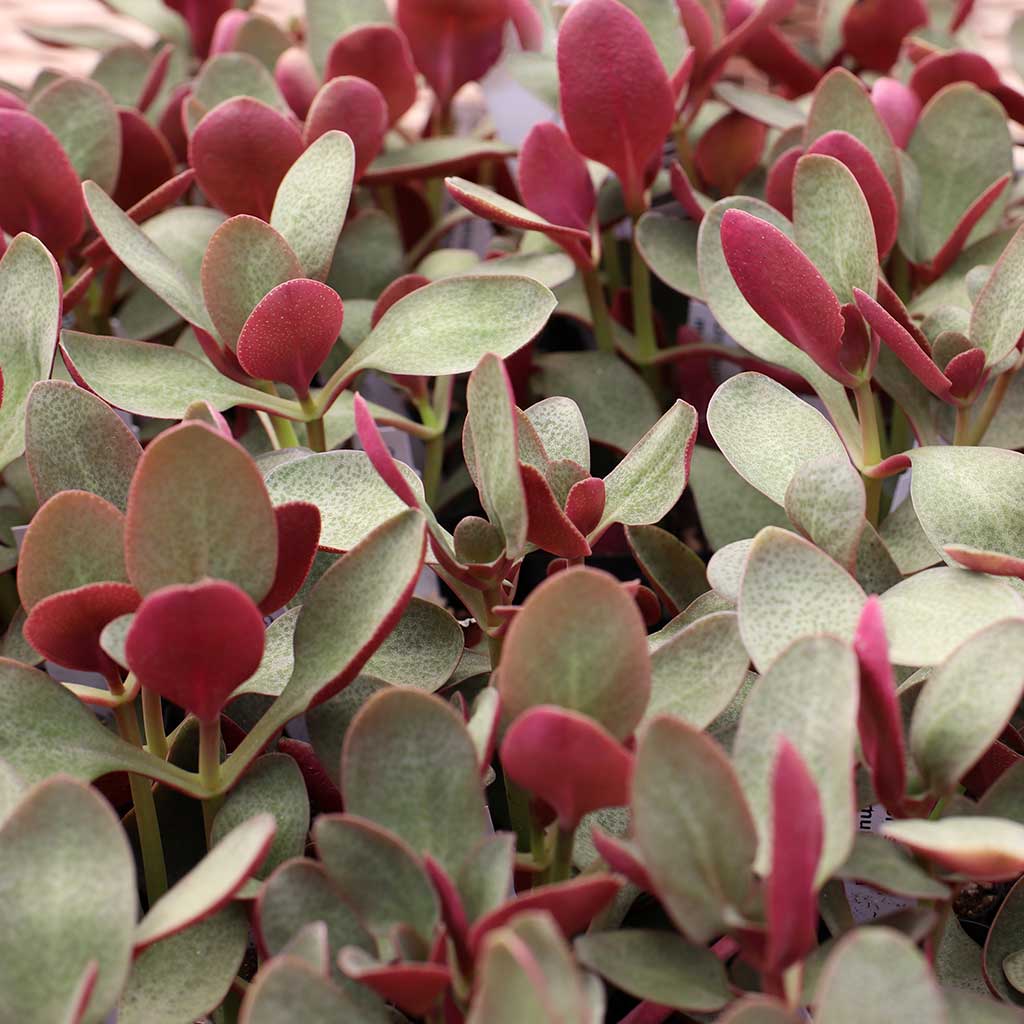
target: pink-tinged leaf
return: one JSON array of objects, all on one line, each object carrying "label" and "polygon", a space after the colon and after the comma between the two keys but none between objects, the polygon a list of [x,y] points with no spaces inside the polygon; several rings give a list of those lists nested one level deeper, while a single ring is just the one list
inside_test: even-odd
[{"label": "pink-tinged leaf", "polygon": [[103,582],[89,584],[49,596],[35,604],[24,625],[24,635],[33,648],[46,658],[71,669],[108,674],[115,670],[113,663],[100,647],[99,638],[104,627],[114,619],[134,611],[139,605],[140,595],[129,583]]},{"label": "pink-tinged leaf", "polygon": [[703,182],[712,187],[721,195],[732,195],[737,189],[741,181],[759,165],[767,134],[767,126],[737,111],[732,111],[719,119],[700,137],[694,155],[696,168]]},{"label": "pink-tinged leaf", "polygon": [[1001,553],[976,549],[960,545],[945,545],[943,551],[958,564],[969,570],[993,575],[1015,577],[1024,579],[1024,559]]},{"label": "pink-tinged leaf", "polygon": [[359,947],[345,947],[339,955],[339,966],[347,976],[365,985],[386,1000],[413,1017],[423,1017],[429,1015],[447,989],[452,979],[451,971],[444,964],[419,962],[380,963]]},{"label": "pink-tinged leaf", "polygon": [[874,479],[883,479],[900,474],[911,467],[911,460],[905,453],[900,453],[891,456],[872,466],[866,466],[861,470],[864,476]]},{"label": "pink-tinged leaf", "polygon": [[929,264],[922,269],[921,279],[928,282],[936,279],[948,270],[964,248],[971,233],[977,223],[1001,195],[1010,180],[1011,175],[1007,174],[998,179],[985,189],[972,203],[960,219],[949,237]]},{"label": "pink-tinged leaf", "polygon": [[808,153],[832,156],[844,164],[852,173],[865,196],[875,229],[879,260],[884,260],[895,242],[899,226],[899,212],[893,191],[871,152],[859,139],[844,131],[830,131],[818,138],[808,149]]},{"label": "pink-tinged leaf", "polygon": [[972,347],[956,355],[946,364],[944,372],[951,382],[950,393],[952,397],[964,402],[972,400],[982,388],[987,378],[985,371],[986,351],[978,347]]},{"label": "pink-tinged leaf", "polygon": [[799,248],[779,230],[765,221],[739,210],[729,210],[724,215],[721,227],[721,239],[726,262],[740,291],[757,314],[784,337],[807,354],[827,373],[842,384],[853,385],[857,379],[840,363],[840,347],[845,324],[839,303],[830,286]]},{"label": "pink-tinged leaf", "polygon": [[886,823],[882,830],[884,835],[899,842],[948,871],[964,875],[975,881],[1003,881],[1017,878],[1024,869],[1024,826],[1011,819],[973,815],[953,816],[936,820],[912,819]]},{"label": "pink-tinged leaf", "polygon": [[600,521],[604,511],[606,493],[604,481],[594,476],[576,482],[570,490],[566,501],[565,514],[581,533],[586,536],[595,529]]},{"label": "pink-tinged leaf", "polygon": [[408,40],[416,65],[436,94],[442,107],[446,108],[460,87],[468,82],[480,80],[498,60],[503,48],[504,29],[510,14],[510,6],[507,0],[480,0],[470,5],[463,0],[399,0],[396,13],[397,24]]},{"label": "pink-tinged leaf", "polygon": [[83,1019],[97,982],[99,974],[99,962],[93,959],[86,966],[72,995],[67,1014],[61,1024],[79,1024]]},{"label": "pink-tinged leaf", "polygon": [[[785,33],[773,25],[753,34],[742,48],[741,55],[762,71],[789,96],[801,96],[813,90],[822,75],[822,70],[806,59]],[[732,12],[740,4],[730,4],[728,14]]]},{"label": "pink-tinged leaf", "polygon": [[8,109],[24,111],[28,109],[25,101],[14,93],[7,89],[0,88],[0,109]]},{"label": "pink-tinged leaf", "polygon": [[702,80],[708,84],[717,79],[729,59],[740,51],[766,28],[787,15],[794,7],[794,0],[765,0],[756,7],[747,0],[731,0],[728,6],[728,33],[715,48],[701,74]]},{"label": "pink-tinged leaf", "polygon": [[276,286],[259,301],[246,321],[238,337],[237,354],[240,365],[252,378],[288,384],[303,401],[309,394],[309,383],[329,354],[341,331],[344,313],[343,303],[336,291],[324,283],[299,277]]},{"label": "pink-tinged leaf", "polygon": [[358,26],[345,33],[334,42],[327,56],[325,80],[343,76],[353,76],[370,82],[380,91],[387,105],[388,124],[393,125],[415,102],[417,95],[416,70],[408,43],[403,33],[389,24],[371,24]]},{"label": "pink-tinged leaf", "polygon": [[299,501],[278,505],[274,510],[278,533],[278,552],[276,574],[271,588],[258,604],[262,614],[270,614],[287,604],[297,593],[309,572],[316,554],[321,524],[320,512],[315,504]]},{"label": "pink-tinged leaf", "polygon": [[897,60],[905,36],[914,30],[928,24],[929,14],[922,0],[904,0],[895,6],[888,0],[862,0],[851,8],[843,23],[844,48],[863,69],[887,73]]},{"label": "pink-tinged leaf", "polygon": [[190,30],[193,49],[200,58],[204,58],[209,54],[212,37],[218,20],[224,12],[232,7],[232,0],[166,0],[166,5],[181,15],[187,22]]},{"label": "pink-tinged leaf", "polygon": [[150,65],[142,86],[136,105],[139,112],[143,114],[147,112],[163,86],[174,51],[173,45],[167,43],[160,50]]},{"label": "pink-tinged leaf", "polygon": [[823,822],[818,789],[803,760],[789,740],[782,736],[772,776],[772,801],[773,835],[771,872],[766,883],[766,910],[768,922],[766,969],[777,972],[804,959],[816,946],[818,913],[815,877],[823,845]]},{"label": "pink-tinged leaf", "polygon": [[126,637],[126,654],[130,668],[144,685],[206,722],[214,722],[233,691],[257,670],[264,650],[264,628],[262,614],[248,595],[233,584],[220,580],[209,580],[200,583],[168,586],[149,595],[139,608]]},{"label": "pink-tinged leaf", "polygon": [[700,205],[690,181],[680,164],[676,161],[670,168],[670,177],[673,196],[690,219],[699,224],[704,216],[704,208]]},{"label": "pink-tinged leaf", "polygon": [[126,210],[139,202],[170,179],[174,175],[175,157],[165,138],[137,111],[130,108],[119,108],[118,113],[123,141],[121,165],[116,188],[111,198],[121,207]]},{"label": "pink-tinged leaf", "polygon": [[846,303],[841,307],[845,325],[841,342],[840,359],[842,365],[854,372],[860,369],[869,374],[873,373],[878,360],[879,342],[877,336],[867,328],[862,317],[853,303]]},{"label": "pink-tinged leaf", "polygon": [[946,52],[937,52],[927,57],[916,65],[909,80],[909,87],[917,96],[922,106],[944,87],[955,82],[966,81],[972,83],[983,91],[992,92],[1001,86],[998,70],[981,54],[958,50]]},{"label": "pink-tinged leaf", "polygon": [[395,494],[411,508],[419,508],[419,499],[399,469],[382,438],[365,400],[357,392],[353,402],[356,430],[361,444],[374,467]]},{"label": "pink-tinged leaf", "polygon": [[292,111],[301,120],[305,120],[311,105],[320,85],[316,70],[306,50],[300,47],[291,47],[280,54],[275,64],[274,75],[278,87]]},{"label": "pink-tinged leaf", "polygon": [[783,151],[769,169],[765,186],[765,200],[790,220],[793,215],[793,183],[797,163],[804,152],[802,147],[796,146]]},{"label": "pink-tinged leaf", "polygon": [[923,351],[930,353],[931,348],[927,338],[919,326],[910,315],[901,299],[884,277],[880,275],[878,279],[876,297],[878,302],[888,314],[900,324],[911,336]]},{"label": "pink-tinged leaf", "polygon": [[874,299],[855,287],[854,295],[857,306],[869,325],[922,385],[942,400],[948,400],[950,381],[932,360],[929,354],[922,349],[915,338]]},{"label": "pink-tinged leaf", "polygon": [[566,938],[570,938],[587,927],[591,921],[614,897],[621,887],[621,882],[608,875],[587,875],[565,882],[541,886],[518,895],[473,923],[469,933],[469,946],[474,955],[485,935],[525,911],[540,910],[549,912]]},{"label": "pink-tinged leaf", "polygon": [[189,161],[196,173],[197,183],[210,201],[228,215],[247,213],[269,221],[277,189],[288,170],[302,153],[303,145],[298,129],[286,118],[266,104],[248,97],[238,97],[220,104],[200,121],[189,142]]},{"label": "pink-tinged leaf", "polygon": [[521,464],[520,470],[526,501],[528,521],[527,541],[554,555],[569,558],[580,558],[591,554],[591,549],[584,536],[559,506],[543,474],[533,466]]},{"label": "pink-tinged leaf", "polygon": [[874,84],[871,91],[872,102],[881,119],[887,128],[896,146],[900,149],[905,149],[912,135],[922,108],[922,103],[914,91],[895,78],[881,77]]},{"label": "pink-tinged leaf", "polygon": [[903,802],[906,780],[904,731],[900,707],[890,661],[880,602],[874,595],[865,602],[854,639],[854,648],[858,658],[860,685],[860,700],[858,714],[858,730],[863,754],[871,773],[873,787],[880,801],[893,813],[898,813]]},{"label": "pink-tinged leaf", "polygon": [[540,798],[556,812],[560,828],[573,831],[585,815],[601,808],[628,805],[633,757],[621,744],[588,716],[551,706],[538,706],[521,715],[506,732],[500,748],[501,763],[507,775],[534,796]]},{"label": "pink-tinged leaf", "polygon": [[318,807],[321,813],[340,813],[343,809],[340,791],[328,775],[310,744],[297,740],[283,737],[278,740],[277,750],[291,757],[296,762],[303,777],[311,803]]},{"label": "pink-tinged leaf", "polygon": [[67,155],[54,135],[29,112],[0,108],[0,227],[10,235],[27,232],[37,237],[53,254],[61,255],[80,238],[85,227],[84,206],[78,177]]},{"label": "pink-tinged leaf", "polygon": [[595,190],[585,163],[562,128],[552,122],[542,122],[533,127],[523,142],[518,163],[518,184],[523,203],[532,211],[554,224],[575,228],[589,235],[596,205]]},{"label": "pink-tinged leaf", "polygon": [[210,56],[234,50],[240,30],[249,20],[249,14],[245,10],[234,8],[224,12],[217,21],[211,39],[209,51]]},{"label": "pink-tinged leaf", "polygon": [[183,82],[174,89],[157,122],[158,127],[171,146],[178,161],[183,163],[187,160],[188,140],[184,123],[183,108],[186,102],[191,96],[191,82]]},{"label": "pink-tinged leaf", "polygon": [[621,181],[627,209],[635,214],[644,208],[647,166],[659,152],[675,118],[675,102],[671,84],[656,50],[640,19],[616,0],[582,0],[570,9],[561,23],[558,39],[558,66],[563,117],[569,135],[577,151],[609,167]]},{"label": "pink-tinged leaf", "polygon": [[613,837],[594,825],[590,832],[597,852],[613,871],[622,875],[643,891],[654,892],[653,884],[642,861],[640,851],[632,841]]},{"label": "pink-tinged leaf", "polygon": [[454,881],[439,863],[430,854],[424,854],[423,859],[424,867],[438,896],[443,921],[446,929],[457,949],[460,960],[465,964],[472,963],[469,954],[468,938],[470,925],[462,898]]},{"label": "pink-tinged leaf", "polygon": [[371,327],[375,326],[391,306],[409,294],[430,283],[430,279],[420,274],[406,274],[390,283],[378,297],[371,316]]},{"label": "pink-tinged leaf", "polygon": [[355,149],[356,158],[354,180],[358,181],[381,150],[388,125],[386,104],[380,91],[372,83],[350,76],[330,79],[317,94],[310,107],[303,134],[307,146],[329,131],[339,130],[349,134]]}]

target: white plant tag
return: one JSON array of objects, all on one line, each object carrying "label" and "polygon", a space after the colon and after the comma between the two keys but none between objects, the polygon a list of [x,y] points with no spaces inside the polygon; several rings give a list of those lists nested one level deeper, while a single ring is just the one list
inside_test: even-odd
[{"label": "white plant tag", "polygon": [[[845,881],[844,887],[854,920],[859,925],[875,919],[916,905],[916,901],[891,895],[859,882]],[[863,833],[868,832],[879,832],[884,823],[893,819],[882,804],[866,805],[860,809],[858,817],[858,831]]]}]

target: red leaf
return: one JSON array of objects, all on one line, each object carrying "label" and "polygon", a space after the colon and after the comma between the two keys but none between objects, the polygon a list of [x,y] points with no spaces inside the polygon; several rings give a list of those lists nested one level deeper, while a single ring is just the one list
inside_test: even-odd
[{"label": "red leaf", "polygon": [[962,26],[973,10],[975,5],[975,0],[958,0],[957,6],[950,21],[949,32],[954,33]]},{"label": "red leaf", "polygon": [[460,959],[464,966],[470,963],[468,940],[469,932],[469,923],[458,888],[444,869],[428,854],[424,854],[423,859],[424,866],[440,901],[442,918],[448,933],[454,943]]},{"label": "red leaf", "polygon": [[714,46],[714,26],[707,11],[699,0],[675,0],[687,39],[694,55],[690,79],[693,83],[702,81],[705,63],[709,59]]},{"label": "red leaf", "polygon": [[[774,26],[770,26],[753,34],[742,48],[742,55],[768,76],[770,80],[783,87],[781,91],[792,97],[801,96],[814,89],[822,74],[822,70],[808,61],[783,32]],[[731,14],[734,4],[729,9]]]},{"label": "red leaf", "polygon": [[728,60],[740,51],[766,28],[788,15],[794,5],[794,0],[766,0],[755,8],[746,0],[731,0],[727,9],[728,33],[714,50],[702,72],[702,79],[705,85],[710,85],[723,71]]},{"label": "red leaf", "polygon": [[336,785],[330,779],[309,743],[282,736],[277,742],[277,750],[293,758],[298,766],[303,778],[311,802],[320,813],[340,813],[343,809],[341,795]]},{"label": "red leaf", "polygon": [[1021,755],[1000,740],[997,740],[961,780],[968,794],[975,799],[979,799],[1002,775],[1023,759]]},{"label": "red leaf", "polygon": [[417,98],[416,70],[410,48],[405,36],[393,26],[384,24],[371,24],[356,27],[339,37],[330,48],[326,63],[325,80],[343,76],[355,76],[373,84],[383,96],[387,106],[389,125],[393,125],[410,108]]},{"label": "red leaf", "polygon": [[327,285],[311,279],[299,278],[281,283],[265,295],[251,312],[239,335],[236,352],[240,365],[252,378],[286,383],[293,388],[302,401],[309,396],[309,383],[329,354],[340,333],[344,314],[343,303],[337,293]]},{"label": "red leaf", "polygon": [[921,103],[916,94],[908,87],[898,80],[890,77],[881,77],[874,83],[871,93],[872,102],[898,148],[905,149],[909,142],[921,111]]},{"label": "red leaf", "polygon": [[16,109],[0,108],[0,228],[12,236],[24,231],[34,235],[56,256],[60,256],[81,237],[85,226],[84,203],[78,177],[57,138],[33,115]]},{"label": "red leaf", "polygon": [[371,326],[374,328],[390,307],[403,298],[422,287],[430,283],[430,279],[421,274],[407,274],[396,279],[387,286],[377,299],[371,317]]},{"label": "red leaf", "polygon": [[695,164],[702,180],[723,195],[734,194],[741,181],[759,165],[767,133],[767,126],[737,111],[732,111],[721,118],[702,134],[695,151]]},{"label": "red leaf", "polygon": [[782,213],[789,219],[792,219],[794,206],[793,195],[793,182],[797,163],[804,151],[799,145],[782,152],[769,169],[765,186],[765,200]]},{"label": "red leaf", "polygon": [[929,14],[922,0],[903,0],[895,5],[889,0],[862,0],[851,8],[843,23],[844,48],[862,68],[886,73],[897,60],[904,37],[914,30],[928,24]]},{"label": "red leaf", "polygon": [[599,478],[590,477],[579,481],[572,486],[567,497],[565,509],[566,515],[574,524],[581,534],[586,535],[596,528],[604,511],[605,499],[605,482]]},{"label": "red leaf", "polygon": [[290,108],[300,120],[305,120],[311,105],[320,85],[319,78],[307,52],[300,47],[290,47],[278,57],[274,70],[275,81]]},{"label": "red leaf", "polygon": [[670,168],[670,179],[673,196],[690,219],[699,224],[703,219],[705,210],[698,201],[690,180],[677,160]]},{"label": "red leaf", "polygon": [[726,261],[739,289],[756,313],[784,337],[807,354],[827,373],[842,384],[856,385],[856,378],[840,363],[840,347],[845,324],[839,303],[831,288],[803,252],[777,228],[743,211],[729,210],[724,215],[721,227],[721,240]]},{"label": "red leaf", "polygon": [[945,553],[960,565],[972,571],[1002,576],[1024,578],[1024,560],[1004,553],[982,550],[959,545],[946,545],[943,549]]},{"label": "red leaf", "polygon": [[210,56],[234,50],[240,29],[249,21],[249,15],[247,11],[235,8],[226,11],[218,18],[213,31],[209,51]]},{"label": "red leaf", "polygon": [[545,801],[557,814],[560,827],[565,830],[575,829],[584,815],[601,808],[628,805],[633,758],[617,740],[586,715],[553,706],[538,706],[520,715],[508,729],[500,747],[501,763],[507,775],[531,794]]},{"label": "red leaf", "polygon": [[555,123],[543,122],[534,126],[523,142],[518,162],[518,183],[523,202],[529,209],[554,224],[575,228],[587,235],[587,246],[596,204],[594,187],[584,160],[573,146],[567,134]]},{"label": "red leaf", "polygon": [[121,164],[116,188],[112,197],[123,210],[133,206],[169,180],[174,174],[175,158],[170,146],[164,137],[135,109],[120,107],[118,111],[123,143]]},{"label": "red leaf", "polygon": [[934,52],[915,66],[909,81],[909,87],[917,96],[922,106],[947,85],[962,81],[971,82],[984,91],[991,92],[999,88],[1001,84],[999,74],[993,65],[981,54],[964,51]]},{"label": "red leaf", "polygon": [[309,572],[316,554],[321,526],[321,516],[317,506],[309,502],[295,501],[275,507],[274,512],[277,523],[278,537],[278,554],[275,578],[269,591],[260,602],[259,607],[262,614],[270,614],[287,604],[297,593]]},{"label": "red leaf", "polygon": [[951,396],[962,401],[972,400],[984,385],[987,378],[985,370],[986,357],[983,348],[973,347],[954,356],[946,365],[944,371],[951,383],[950,392]]},{"label": "red leaf", "polygon": [[134,587],[127,583],[101,582],[86,585],[46,597],[33,606],[24,627],[24,633],[30,644],[47,659],[72,669],[109,675],[115,669],[112,661],[100,648],[99,637],[104,627],[115,618],[133,612],[139,606],[140,596]]},{"label": "red leaf", "polygon": [[257,670],[264,650],[264,620],[255,603],[237,585],[221,580],[207,580],[199,583],[173,585],[156,590],[140,605],[127,635],[125,648],[129,667],[144,685],[206,722],[214,722],[233,691]]},{"label": "red leaf", "polygon": [[666,71],[641,21],[617,0],[583,0],[571,7],[561,23],[558,40],[558,66],[564,125],[577,151],[608,166],[620,179],[628,211],[635,214],[644,208],[647,166],[659,153],[674,119],[674,96]]},{"label": "red leaf", "polygon": [[0,88],[0,109],[27,110],[27,105],[23,99],[7,89]]},{"label": "red leaf", "polygon": [[191,138],[189,146],[189,162],[195,170],[198,184],[210,201],[228,215],[251,214],[269,222],[274,199],[281,180],[301,153],[303,146],[298,130],[287,118],[260,101],[247,97],[238,97],[220,104],[202,118]]},{"label": "red leaf", "polygon": [[442,964],[421,962],[402,962],[386,964],[363,965],[362,957],[349,959],[343,949],[339,961],[341,969],[350,977],[366,986],[407,1014],[417,1017],[428,1016],[448,987],[452,979],[450,970]]},{"label": "red leaf", "polygon": [[377,472],[399,498],[412,508],[419,508],[419,500],[409,483],[402,474],[384,442],[366,402],[357,392],[354,397],[354,410],[357,435],[363,448]]},{"label": "red leaf", "polygon": [[166,44],[161,49],[151,64],[144,81],[136,105],[140,113],[146,113],[156,98],[165,81],[171,58],[174,52],[174,47],[170,44]]},{"label": "red leaf", "polygon": [[854,641],[860,672],[860,702],[858,716],[858,728],[863,754],[870,771],[876,795],[892,814],[899,813],[903,802],[906,780],[903,723],[895,682],[892,672],[880,604],[876,596],[868,597],[862,611]]},{"label": "red leaf", "polygon": [[808,149],[807,153],[828,155],[837,159],[851,171],[866,199],[874,224],[879,261],[884,260],[895,243],[899,226],[899,211],[893,191],[870,151],[859,139],[844,131],[830,131],[818,138]]},{"label": "red leaf", "polygon": [[569,558],[580,558],[591,554],[591,549],[585,538],[558,504],[543,474],[533,466],[521,464],[520,469],[528,510],[528,541],[554,555]]},{"label": "red leaf", "polygon": [[198,57],[204,58],[208,55],[213,32],[217,22],[223,13],[233,7],[233,0],[165,0],[166,4],[183,16],[188,23],[191,33],[193,48]]},{"label": "red leaf", "polygon": [[593,824],[591,831],[593,841],[598,853],[613,871],[622,875],[645,892],[655,892],[654,886],[644,865],[638,855],[638,851],[628,842],[609,835],[597,826]]},{"label": "red leaf", "polygon": [[186,82],[176,86],[158,120],[158,127],[172,148],[178,161],[183,162],[187,161],[188,141],[183,121],[183,107],[186,101],[191,95],[191,85]]},{"label": "red leaf", "polygon": [[381,150],[387,129],[387,110],[384,98],[376,86],[360,78],[340,77],[327,82],[317,94],[310,107],[304,130],[304,141],[307,146],[328,131],[339,130],[347,133],[351,138],[355,149],[356,158],[354,178],[357,182]]},{"label": "red leaf", "polygon": [[823,843],[824,828],[818,789],[799,753],[786,738],[782,736],[772,776],[772,866],[766,885],[766,912],[768,924],[766,967],[769,971],[778,972],[804,959],[816,945],[818,912],[815,885],[815,877]]}]

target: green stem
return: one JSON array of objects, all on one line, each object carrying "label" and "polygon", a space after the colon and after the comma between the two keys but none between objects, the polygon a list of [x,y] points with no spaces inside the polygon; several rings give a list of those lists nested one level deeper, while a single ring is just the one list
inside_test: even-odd
[{"label": "green stem", "polygon": [[[854,391],[861,430],[863,457],[863,466],[873,466],[882,460],[877,412],[870,381],[863,381]],[[867,507],[866,511],[869,522],[874,526],[878,526],[879,518],[882,481],[864,476],[864,481]]]},{"label": "green stem", "polygon": [[142,688],[141,696],[146,742],[146,747],[149,752],[165,761],[168,754],[168,746],[164,729],[161,697],[158,693],[147,688]]},{"label": "green stem", "polygon": [[965,407],[958,407],[956,411],[955,428],[953,442],[954,446],[961,446],[969,444],[969,408]]},{"label": "green stem", "polygon": [[429,403],[425,400],[415,403],[424,427],[434,432],[425,442],[425,459],[423,471],[423,483],[426,503],[431,506],[436,499],[442,478],[445,443],[444,433],[449,413],[452,387],[452,377],[443,375],[435,380],[432,399]]},{"label": "green stem", "polygon": [[673,129],[673,136],[677,157],[688,178],[692,183],[696,178],[694,160],[687,130],[682,122],[677,122]]},{"label": "green stem", "polygon": [[596,342],[599,350],[607,352],[614,352],[615,347],[611,319],[605,299],[603,287],[596,269],[591,268],[581,273],[589,304]]},{"label": "green stem", "polygon": [[618,240],[613,229],[609,229],[602,234],[602,256],[609,289],[613,293],[623,286],[624,280],[619,252]]},{"label": "green stem", "polygon": [[1014,367],[997,378],[980,410],[974,426],[964,443],[971,445],[979,445],[982,441],[991,424],[993,419],[1001,406],[1009,387],[1022,365],[1020,360]]},{"label": "green stem", "polygon": [[560,825],[556,832],[552,859],[546,875],[546,881],[550,883],[565,881],[570,878],[572,870],[572,858],[574,842],[574,829],[563,829]]},{"label": "green stem", "polygon": [[637,245],[636,222],[639,217],[634,217],[633,245],[631,256],[631,290],[634,333],[637,345],[636,350],[638,362],[642,365],[644,377],[652,388],[656,387],[658,378],[657,368],[652,365],[657,353],[657,345],[654,327],[650,273]]},{"label": "green stem", "polygon": [[897,246],[893,251],[890,266],[894,289],[901,300],[905,305],[910,303],[912,288],[911,268],[905,254]]},{"label": "green stem", "polygon": [[[215,720],[207,722],[203,721],[199,723],[200,737],[198,766],[201,783],[208,792],[214,793],[220,788],[220,746],[221,740],[220,721],[219,716]],[[217,812],[223,802],[223,796],[213,796],[202,800],[204,823],[208,849],[211,844],[212,825]]]},{"label": "green stem", "polygon": [[432,507],[436,499],[442,478],[442,474],[445,445],[445,439],[443,433],[425,443],[425,458],[423,472],[423,482],[425,502]]},{"label": "green stem", "polygon": [[[129,780],[142,858],[147,900],[151,907],[167,890],[168,884],[158,818],[150,782],[145,777],[129,773]],[[142,743],[134,705],[120,705],[114,709],[115,721],[121,738],[141,749]]]},{"label": "green stem", "polygon": [[307,438],[311,449],[315,452],[321,453],[326,451],[326,440],[323,416],[318,414],[318,409],[315,402],[307,395],[300,403],[305,414],[308,418],[306,424]]}]

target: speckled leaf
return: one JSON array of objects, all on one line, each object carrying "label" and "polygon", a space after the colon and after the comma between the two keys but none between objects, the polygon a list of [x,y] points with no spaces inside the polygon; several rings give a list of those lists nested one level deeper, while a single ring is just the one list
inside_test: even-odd
[{"label": "speckled leaf", "polygon": [[193,85],[193,96],[206,112],[222,103],[237,97],[247,97],[259,100],[282,113],[288,113],[289,109],[277,86],[272,73],[258,60],[249,54],[238,52],[217,53],[205,62]]},{"label": "speckled leaf", "polygon": [[669,287],[682,294],[698,299],[704,297],[697,265],[697,247],[698,225],[693,222],[648,211],[639,221],[637,227],[637,245],[644,260],[652,272]]},{"label": "speckled leaf", "polygon": [[378,1012],[366,1011],[355,1004],[349,995],[321,974],[316,968],[298,957],[288,955],[276,958],[263,967],[246,992],[238,1019],[241,1024],[272,1024],[296,1015],[307,1024],[330,1024],[341,1020],[355,1024],[383,1024],[390,1019],[382,1006]]},{"label": "speckled leaf", "polygon": [[865,494],[862,478],[846,456],[826,456],[803,463],[792,476],[785,495],[785,509],[790,520],[808,539],[849,570],[854,567],[865,525]]},{"label": "speckled leaf", "polygon": [[462,629],[450,613],[438,604],[419,598],[413,598],[395,627],[363,668],[363,674],[393,685],[412,686],[430,692],[436,691],[448,681],[463,653],[464,637]]},{"label": "speckled leaf", "polygon": [[556,396],[539,401],[525,409],[523,413],[534,429],[543,446],[545,454],[549,460],[569,459],[589,471],[590,467],[590,446],[586,423],[579,407],[572,399]]},{"label": "speckled leaf", "polygon": [[948,899],[950,894],[949,888],[935,879],[909,857],[894,843],[876,834],[859,832],[855,838],[854,845],[847,860],[836,870],[836,877],[844,880],[859,881],[893,894],[919,899]]},{"label": "speckled leaf", "polygon": [[500,142],[463,137],[448,136],[422,139],[383,153],[374,160],[362,179],[362,184],[377,185],[418,178],[436,178],[451,174],[464,173],[484,161],[505,159],[515,155],[514,148]]},{"label": "speckled leaf", "polygon": [[631,552],[671,615],[680,612],[709,588],[704,563],[692,549],[667,531],[655,526],[627,526],[626,533]]},{"label": "speckled leaf", "polygon": [[1020,335],[1018,329],[1024,317],[1021,295],[1024,291],[1021,284],[1024,277],[1024,234],[1019,229],[1004,250],[976,301],[971,315],[969,335],[973,344],[984,349],[986,356],[986,365],[991,366],[997,363],[1013,350]]},{"label": "speckled leaf", "polygon": [[1024,1007],[1024,995],[1009,983],[1003,968],[1006,958],[1021,951],[1021,937],[1024,926],[1024,880],[1020,880],[1013,885],[999,909],[986,938],[983,953],[983,969],[987,981],[996,996],[1009,1003]]}]

